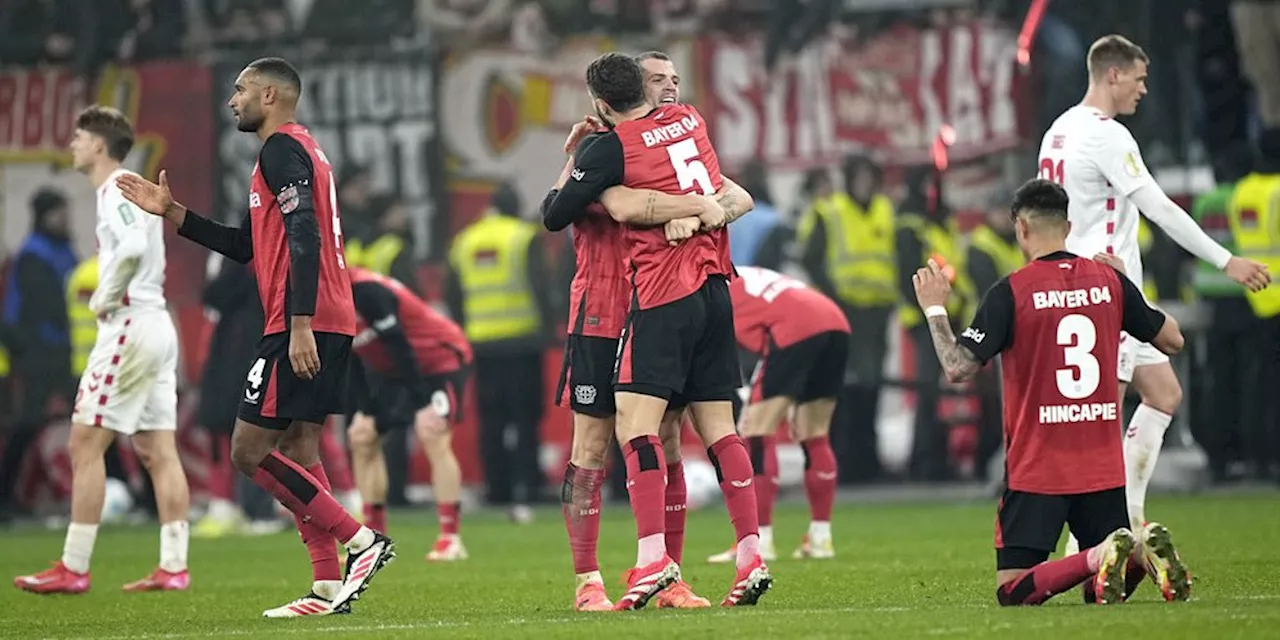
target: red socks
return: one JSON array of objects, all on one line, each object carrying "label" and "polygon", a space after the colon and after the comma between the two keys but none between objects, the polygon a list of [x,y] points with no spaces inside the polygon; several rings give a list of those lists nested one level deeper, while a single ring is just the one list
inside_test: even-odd
[{"label": "red socks", "polygon": [[740,438],[734,433],[714,443],[708,450],[709,458],[716,470],[725,501],[735,532],[736,540],[742,540],[745,536],[758,534],[758,516],[756,494],[753,485],[753,470],[747,451]]},{"label": "red socks", "polygon": [[562,513],[564,517],[572,554],[575,574],[583,574],[599,570],[597,551],[601,513],[601,489],[605,476],[604,469],[588,469],[577,467],[571,463],[567,466],[561,490]]},{"label": "red socks", "polygon": [[334,487],[340,492],[350,491],[356,489],[354,479],[348,459],[347,452],[327,422],[319,439],[319,450],[321,462],[325,468],[332,471],[334,482],[326,487],[331,493]]},{"label": "red socks", "polygon": [[437,503],[438,522],[441,535],[458,535],[460,527],[460,514],[459,503],[455,502],[451,503]]},{"label": "red socks", "polygon": [[757,504],[758,522],[760,526],[771,526],[774,507],[778,490],[777,480],[779,476],[777,452],[777,441],[775,436],[754,436],[747,438],[747,445],[754,474],[754,481]]},{"label": "red socks", "polygon": [[637,539],[665,532],[665,512],[664,505],[666,477],[665,455],[659,437],[654,435],[636,437],[623,445],[630,501],[637,526]]},{"label": "red socks", "polygon": [[1026,605],[1039,605],[1054,595],[1068,590],[1096,574],[1089,567],[1087,553],[1082,552],[1061,559],[1043,562],[1027,570],[1016,578],[997,589],[997,601],[1003,606]]},{"label": "red socks", "polygon": [[[828,436],[824,435],[801,442],[805,460],[804,486],[811,510],[811,520],[815,522],[830,522],[837,482],[837,464]],[[776,471],[776,453],[774,461]]]},{"label": "red socks", "polygon": [[386,509],[384,504],[365,503],[363,506],[364,524],[374,530],[385,535],[387,531]]},{"label": "red socks", "polygon": [[[360,523],[350,516],[314,476],[276,451],[272,452],[261,461],[252,478],[256,484],[268,491],[307,526],[315,526],[343,542],[350,540],[361,528]],[[306,528],[299,526],[300,531],[306,537]]]},{"label": "red socks", "polygon": [[677,461],[666,465],[665,515],[665,542],[668,555],[678,564],[682,562],[682,556],[687,516],[687,489],[685,481],[683,462]]}]

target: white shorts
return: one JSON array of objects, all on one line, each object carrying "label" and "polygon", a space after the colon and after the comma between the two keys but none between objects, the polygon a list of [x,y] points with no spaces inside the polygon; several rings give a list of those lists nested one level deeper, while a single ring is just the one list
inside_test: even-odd
[{"label": "white shorts", "polygon": [[96,341],[80,381],[73,412],[73,423],[105,428],[128,435],[141,431],[176,430],[176,372],[178,360],[178,341],[176,331],[167,310],[139,311],[125,310],[107,322],[100,322]]},{"label": "white shorts", "polygon": [[1132,382],[1134,370],[1138,367],[1164,363],[1169,361],[1168,356],[1149,343],[1144,343],[1133,338],[1126,333],[1122,333],[1118,361],[1118,377],[1121,382],[1127,383]]}]

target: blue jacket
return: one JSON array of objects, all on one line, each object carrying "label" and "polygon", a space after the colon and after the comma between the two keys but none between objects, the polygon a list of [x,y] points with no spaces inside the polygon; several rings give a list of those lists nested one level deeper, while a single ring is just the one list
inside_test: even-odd
[{"label": "blue jacket", "polygon": [[32,232],[19,250],[5,286],[2,318],[11,351],[22,352],[30,341],[49,346],[69,346],[69,334],[65,289],[68,276],[78,263],[78,258],[70,242]]},{"label": "blue jacket", "polygon": [[750,214],[728,226],[732,262],[737,265],[752,266],[761,245],[772,230],[780,224],[781,220],[779,213],[774,207],[766,203],[758,201]]}]

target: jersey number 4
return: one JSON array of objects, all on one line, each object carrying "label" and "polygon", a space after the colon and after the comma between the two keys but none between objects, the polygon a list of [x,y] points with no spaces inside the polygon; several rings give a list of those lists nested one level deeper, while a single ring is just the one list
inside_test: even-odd
[{"label": "jersey number 4", "polygon": [[699,151],[693,138],[688,138],[668,146],[667,150],[672,165],[675,170],[680,189],[687,191],[696,185],[701,191],[703,195],[714,195],[715,191],[712,184],[712,180],[705,165],[699,158]]},{"label": "jersey number 4", "polygon": [[1089,317],[1079,314],[1070,314],[1060,320],[1057,329],[1057,345],[1064,347],[1064,363],[1067,367],[1056,370],[1056,381],[1059,392],[1065,399],[1078,400],[1091,397],[1100,385],[1100,364],[1092,352],[1096,346],[1097,332],[1095,324]]},{"label": "jersey number 4", "polygon": [[340,219],[338,212],[338,202],[335,177],[330,163],[322,150],[317,146],[315,150],[316,156],[329,167],[329,185],[328,196],[332,217],[331,221],[332,231],[337,258],[337,263],[340,269],[346,268]]},{"label": "jersey number 4", "polygon": [[1043,179],[1051,181],[1061,186],[1065,184],[1064,161],[1060,159],[1056,161],[1050,158],[1041,158],[1039,166],[1039,177]]}]

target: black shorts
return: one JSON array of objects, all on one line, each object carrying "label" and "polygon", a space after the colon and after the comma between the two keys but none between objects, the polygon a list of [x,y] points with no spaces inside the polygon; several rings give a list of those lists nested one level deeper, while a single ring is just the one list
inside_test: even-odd
[{"label": "black shorts", "polygon": [[691,295],[652,309],[631,308],[622,336],[614,377],[616,391],[637,393],[670,400],[677,395],[687,402],[730,401],[742,383],[738,361],[731,300],[727,280],[722,276],[710,276],[698,290]]},{"label": "black shorts", "polygon": [[566,341],[563,362],[556,393],[556,406],[568,407],[576,413],[598,418],[614,417],[616,411],[613,390],[613,380],[614,368],[618,353],[618,339],[569,334]]},{"label": "black shorts", "polygon": [[786,397],[801,405],[823,398],[836,399],[843,386],[849,343],[849,333],[831,331],[818,334],[784,348],[772,349],[757,364],[751,380],[753,402],[776,397]]},{"label": "black shorts", "polygon": [[995,529],[995,542],[998,570],[1029,568],[1046,560],[1056,548],[1064,524],[1068,524],[1083,550],[1095,546],[1115,530],[1129,526],[1124,487],[1083,494],[1058,495],[1036,494],[1006,489],[999,504]]},{"label": "black shorts", "polygon": [[[382,435],[401,428],[412,426],[417,412],[425,407],[414,401],[412,392],[408,386],[397,380],[374,376],[369,380],[372,410],[371,415],[375,420],[377,432]],[[463,401],[467,382],[471,375],[470,366],[456,371],[424,376],[426,387],[430,395],[429,406],[451,426],[463,421]]]},{"label": "black shorts", "polygon": [[259,342],[245,384],[238,414],[239,418],[258,427],[283,431],[294,421],[323,424],[329,415],[344,413],[348,396],[347,388],[352,357],[352,336],[320,332],[313,333],[322,370],[312,380],[303,380],[295,375],[288,355],[290,334],[286,332],[264,336]]}]

